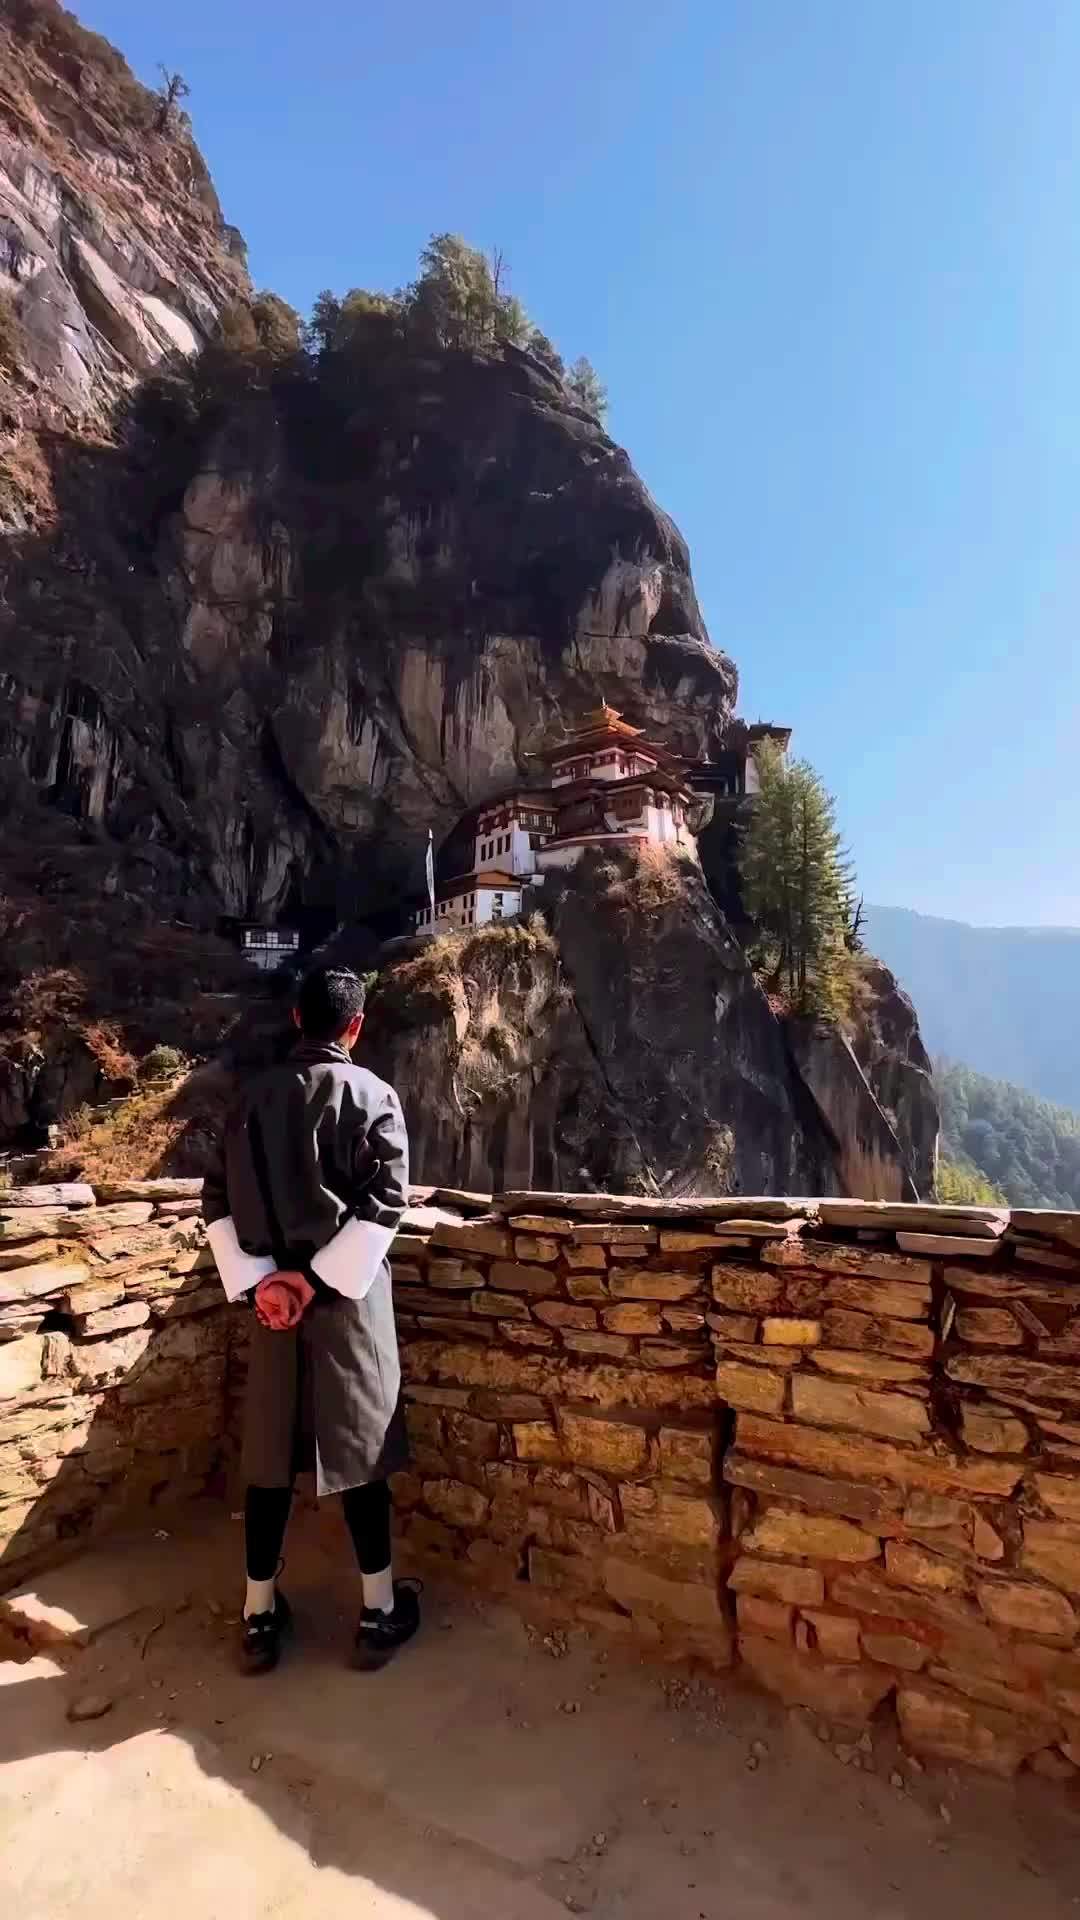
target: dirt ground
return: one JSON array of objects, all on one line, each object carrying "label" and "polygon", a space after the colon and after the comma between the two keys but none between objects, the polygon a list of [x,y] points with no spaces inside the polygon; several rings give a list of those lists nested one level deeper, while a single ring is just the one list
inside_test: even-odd
[{"label": "dirt ground", "polygon": [[[1046,1920],[1080,1909],[1080,1800],[1074,1790],[1025,1776],[1013,1786],[905,1761],[887,1724],[862,1739],[771,1703],[731,1680],[715,1685],[576,1630],[565,1635],[528,1627],[512,1612],[451,1587],[428,1584],[423,1637],[380,1676],[354,1675],[344,1663],[358,1594],[337,1515],[301,1513],[289,1540],[286,1586],[298,1615],[298,1633],[277,1674],[244,1680],[230,1663],[239,1598],[240,1526],[207,1507],[72,1562],[36,1583],[40,1598],[68,1607],[92,1638],[0,1661],[0,1908],[25,1920],[300,1920],[549,1920],[568,1911],[626,1920],[955,1920],[958,1913]],[[111,1704],[102,1717],[73,1723],[67,1709],[92,1694]]]}]

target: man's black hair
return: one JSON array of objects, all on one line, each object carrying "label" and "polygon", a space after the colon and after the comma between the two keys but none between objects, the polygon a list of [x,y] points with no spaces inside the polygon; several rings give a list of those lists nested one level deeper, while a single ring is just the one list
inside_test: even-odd
[{"label": "man's black hair", "polygon": [[301,1031],[306,1038],[316,1041],[325,1042],[337,1040],[357,1016],[363,1013],[366,999],[366,985],[352,970],[342,968],[323,966],[312,969],[302,981],[296,1001]]}]

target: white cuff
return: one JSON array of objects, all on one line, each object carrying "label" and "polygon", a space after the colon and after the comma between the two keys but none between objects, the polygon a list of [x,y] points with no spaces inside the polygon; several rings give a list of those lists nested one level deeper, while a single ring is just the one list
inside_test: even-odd
[{"label": "white cuff", "polygon": [[232,1217],[227,1216],[210,1224],[207,1229],[207,1238],[214,1256],[226,1297],[231,1302],[237,1300],[269,1274],[277,1270],[277,1262],[270,1256],[258,1256],[247,1254],[240,1246]]},{"label": "white cuff", "polygon": [[373,1282],[397,1231],[396,1227],[388,1229],[351,1217],[311,1261],[311,1268],[326,1284],[346,1297],[358,1300],[363,1299]]}]

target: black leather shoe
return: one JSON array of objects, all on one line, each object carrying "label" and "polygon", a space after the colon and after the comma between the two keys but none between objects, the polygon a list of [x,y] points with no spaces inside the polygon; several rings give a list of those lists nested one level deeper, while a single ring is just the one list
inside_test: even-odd
[{"label": "black leather shoe", "polygon": [[394,1581],[394,1607],[392,1613],[366,1608],[361,1613],[356,1633],[352,1663],[359,1671],[374,1671],[384,1666],[416,1633],[420,1624],[419,1596],[422,1591],[422,1583],[410,1580]]},{"label": "black leather shoe", "polygon": [[248,1616],[242,1620],[239,1654],[241,1668],[246,1674],[254,1675],[272,1671],[279,1662],[282,1638],[293,1624],[291,1610],[284,1594],[276,1592],[274,1610]]}]

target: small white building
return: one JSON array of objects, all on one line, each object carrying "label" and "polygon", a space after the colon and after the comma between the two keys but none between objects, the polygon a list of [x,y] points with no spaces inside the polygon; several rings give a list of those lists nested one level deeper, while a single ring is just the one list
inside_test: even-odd
[{"label": "small white building", "polygon": [[556,829],[557,808],[548,794],[524,789],[480,810],[477,817],[474,859],[477,871],[483,873],[495,868],[507,871],[514,877],[531,877],[537,870],[538,856]]},{"label": "small white building", "polygon": [[249,925],[240,928],[240,949],[243,958],[259,970],[273,971],[299,954],[300,934],[296,929],[267,927],[263,925]]},{"label": "small white building", "polygon": [[438,932],[471,928],[515,917],[520,912],[523,883],[513,875],[495,868],[482,872],[475,872],[454,878],[438,890],[434,917],[429,904],[413,915],[417,932]]},{"label": "small white building", "polygon": [[787,752],[791,737],[791,728],[763,722],[748,723],[736,720],[730,723],[723,746],[715,752],[712,760],[693,769],[691,780],[695,791],[712,796],[714,803],[740,803],[756,798],[760,791],[760,780],[755,754],[758,745],[765,740],[773,742],[783,754]]}]

